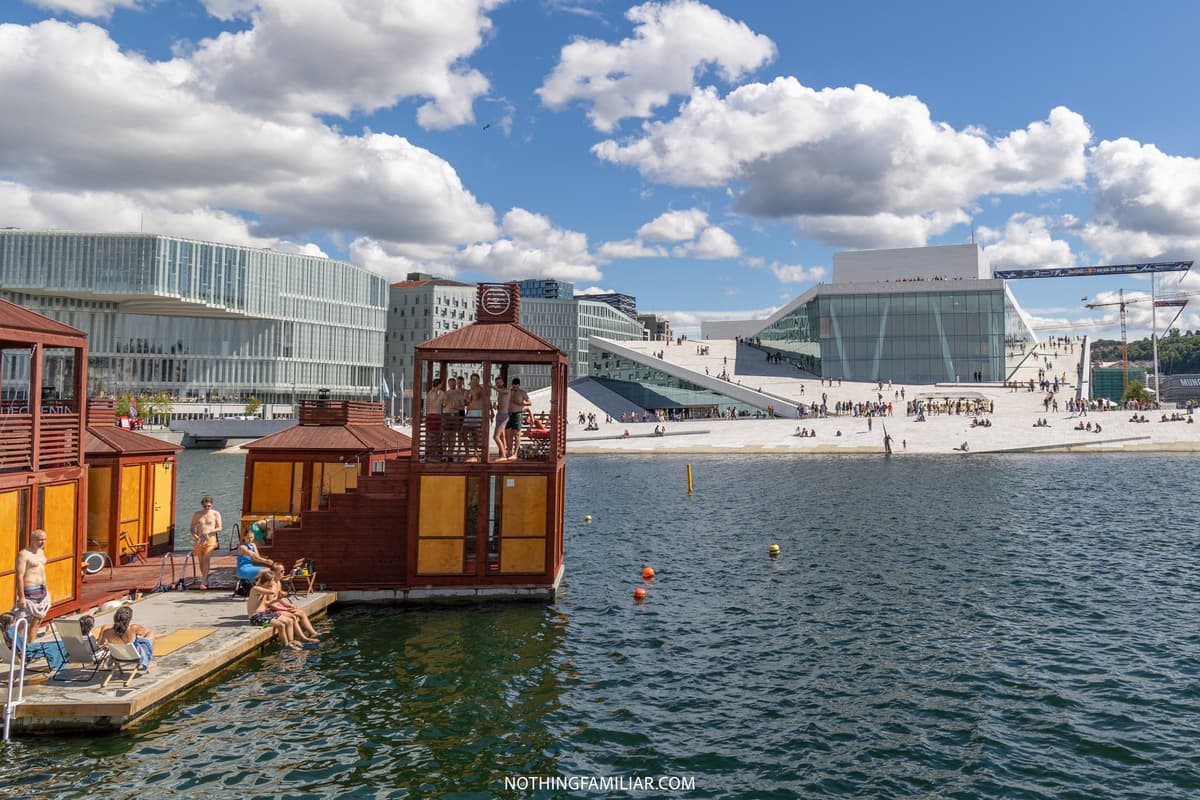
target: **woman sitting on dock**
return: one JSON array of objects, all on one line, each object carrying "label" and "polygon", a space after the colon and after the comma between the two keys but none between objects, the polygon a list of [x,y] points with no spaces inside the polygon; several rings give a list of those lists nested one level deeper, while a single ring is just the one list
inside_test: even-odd
[{"label": "woman sitting on dock", "polygon": [[240,580],[255,581],[261,573],[274,566],[275,562],[260,555],[257,550],[254,531],[252,526],[247,526],[245,530],[241,530],[241,540],[237,550],[237,556],[236,577]]},{"label": "woman sitting on dock", "polygon": [[128,605],[124,605],[115,610],[112,626],[103,628],[97,638],[101,645],[116,642],[132,645],[139,655],[139,669],[146,671],[155,666],[153,659],[153,642],[156,634],[139,624],[132,623],[133,609]]},{"label": "woman sitting on dock", "polygon": [[297,633],[297,618],[289,613],[272,610],[268,607],[274,599],[275,591],[272,572],[267,568],[260,572],[248,596],[246,608],[250,624],[257,627],[269,624],[276,632],[282,644],[293,649],[301,649],[294,639],[298,638],[309,640]]}]

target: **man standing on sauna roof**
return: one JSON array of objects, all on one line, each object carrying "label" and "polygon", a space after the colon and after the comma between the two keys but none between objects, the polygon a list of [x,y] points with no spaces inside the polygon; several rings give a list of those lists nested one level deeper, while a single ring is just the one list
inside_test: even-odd
[{"label": "man standing on sauna roof", "polygon": [[514,460],[518,457],[519,453],[524,415],[531,404],[528,393],[521,387],[519,378],[514,378],[510,389],[509,408],[509,415],[506,424],[506,435],[509,440],[505,460]]},{"label": "man standing on sauna roof", "polygon": [[201,580],[200,589],[206,589],[212,553],[218,546],[218,536],[223,526],[221,514],[213,508],[213,497],[204,495],[201,500],[202,509],[194,513],[191,520],[190,529],[194,545],[193,552],[198,564]]},{"label": "man standing on sauna roof", "polygon": [[426,451],[428,456],[436,459],[441,457],[442,451],[442,399],[444,392],[442,385],[442,377],[435,376],[430,387],[426,393],[424,407],[426,427]]},{"label": "man standing on sauna roof", "polygon": [[498,376],[495,380],[496,403],[495,407],[497,412],[495,420],[493,438],[498,448],[497,460],[504,460],[506,453],[506,444],[505,435],[506,425],[509,417],[510,399],[510,391],[503,377]]}]

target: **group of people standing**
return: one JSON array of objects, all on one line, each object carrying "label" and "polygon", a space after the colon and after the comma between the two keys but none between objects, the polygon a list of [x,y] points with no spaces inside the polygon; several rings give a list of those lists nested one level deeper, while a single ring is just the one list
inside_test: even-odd
[{"label": "group of people standing", "polygon": [[497,461],[515,460],[519,452],[523,425],[531,403],[528,393],[521,386],[519,377],[510,382],[498,375],[490,392],[482,385],[478,373],[472,373],[466,386],[462,377],[435,378],[424,399],[427,458],[478,462],[483,454],[484,443],[483,433],[489,410],[495,412],[490,439],[497,445]]}]

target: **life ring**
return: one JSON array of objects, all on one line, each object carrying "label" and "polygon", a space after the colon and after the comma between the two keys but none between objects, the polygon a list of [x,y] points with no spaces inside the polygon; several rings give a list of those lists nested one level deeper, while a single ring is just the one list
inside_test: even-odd
[{"label": "life ring", "polygon": [[88,551],[83,554],[82,559],[83,570],[86,575],[93,575],[98,573],[106,566],[109,561],[108,555],[101,551]]}]

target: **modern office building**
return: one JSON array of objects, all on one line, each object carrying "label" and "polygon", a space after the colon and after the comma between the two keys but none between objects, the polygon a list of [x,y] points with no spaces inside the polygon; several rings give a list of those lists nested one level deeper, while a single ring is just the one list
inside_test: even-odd
[{"label": "modern office building", "polygon": [[[818,376],[855,381],[892,381],[911,384],[1005,380],[1036,339],[1030,323],[1003,280],[992,278],[990,264],[976,244],[835,254],[832,284],[817,284],[766,320],[740,329],[766,351],[779,354]],[[725,322],[724,329],[743,324]],[[701,328],[706,336],[714,329]]]},{"label": "modern office building", "polygon": [[[589,336],[599,336],[619,340],[643,340],[643,329],[641,323],[603,302],[596,301],[589,296],[578,296],[572,299],[539,299],[522,297],[520,304],[520,325],[553,344],[567,354],[569,359],[569,381],[590,375]],[[522,382],[528,391],[549,386],[549,369],[532,366],[521,367]]]},{"label": "modern office building", "polygon": [[595,293],[585,295],[586,299],[605,303],[613,307],[622,313],[632,318],[638,318],[636,307],[636,297],[625,293],[612,292],[610,293]]},{"label": "modern office building", "polygon": [[527,279],[518,282],[521,298],[548,299],[571,299],[574,295],[574,284],[554,279]]},{"label": "modern office building", "polygon": [[[415,348],[419,344],[470,324],[476,320],[476,286],[420,273],[410,273],[405,281],[390,284],[384,355],[385,376],[392,391],[398,392],[401,386],[411,394]],[[406,399],[403,410],[406,415],[411,407],[411,401]]]},{"label": "modern office building", "polygon": [[388,285],[381,276],[346,262],[272,250],[143,233],[118,234],[0,230],[0,297],[89,333],[88,390],[90,394],[166,393],[179,398],[211,399],[256,397],[265,402],[287,402],[328,389],[334,399],[369,399],[378,388],[382,357]]},{"label": "modern office building", "polygon": [[665,317],[655,314],[643,314],[637,316],[638,321],[642,324],[645,332],[643,337],[650,341],[669,341],[673,338],[670,323]]}]

